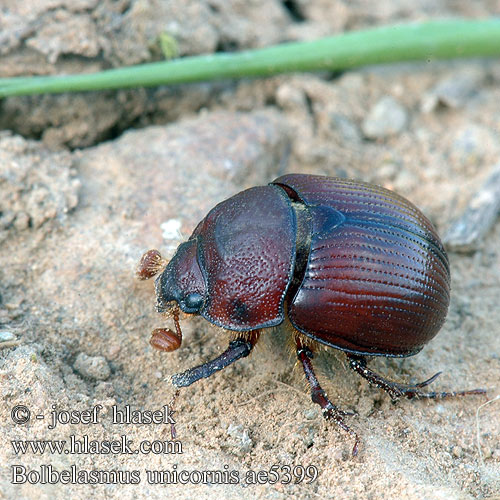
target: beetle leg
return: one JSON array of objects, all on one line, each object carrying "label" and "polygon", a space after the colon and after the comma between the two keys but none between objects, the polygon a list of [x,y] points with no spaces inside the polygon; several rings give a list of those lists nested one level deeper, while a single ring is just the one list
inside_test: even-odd
[{"label": "beetle leg", "polygon": [[311,360],[313,356],[312,352],[307,347],[303,346],[299,340],[297,340],[297,357],[303,367],[306,378],[311,388],[311,398],[313,402],[318,404],[321,408],[325,419],[332,420],[345,431],[349,433],[356,440],[351,455],[356,456],[358,452],[359,437],[344,421],[344,417],[351,415],[353,413],[346,412],[333,405],[322,388],[315,374]]},{"label": "beetle leg", "polygon": [[426,392],[419,390],[433,382],[442,372],[437,373],[430,378],[422,382],[412,385],[403,384],[391,381],[374,372],[367,367],[367,362],[364,357],[350,354],[347,354],[349,361],[350,368],[359,374],[369,382],[374,385],[386,391],[394,402],[401,397],[405,397],[408,399],[418,398],[439,399],[461,396],[486,393],[485,389],[476,389],[463,391],[449,392]]},{"label": "beetle leg", "polygon": [[218,357],[201,365],[192,368],[182,373],[173,375],[172,382],[176,387],[186,387],[202,378],[207,378],[216,372],[225,368],[239,359],[248,356],[259,338],[260,332],[258,329],[248,334],[239,337],[229,343],[229,347]]}]

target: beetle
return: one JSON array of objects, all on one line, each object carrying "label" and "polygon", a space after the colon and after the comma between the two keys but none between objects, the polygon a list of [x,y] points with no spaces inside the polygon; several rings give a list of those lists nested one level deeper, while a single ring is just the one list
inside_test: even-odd
[{"label": "beetle", "polygon": [[263,331],[287,321],[292,325],[297,358],[310,385],[312,401],[321,407],[324,417],[333,421],[354,437],[353,456],[358,452],[358,435],[345,422],[346,412],[332,404],[316,377],[312,362],[314,354],[321,345],[345,351],[351,369],[388,393],[393,400],[400,398],[441,398],[486,392],[481,389],[453,392],[426,392],[421,389],[435,380],[439,373],[420,383],[408,385],[388,380],[367,367],[367,356],[403,357],[415,355],[438,333],[446,317],[450,298],[450,271],[448,257],[437,233],[430,221],[408,200],[387,189],[360,181],[315,175],[289,174],[276,179],[268,185],[247,189],[216,205],[197,226],[189,239],[178,247],[168,264],[155,249],[143,255],[138,268],[138,278],[147,279],[159,274],[155,282],[157,312],[173,318],[176,332],[162,327],[152,331],[151,346],[169,352],[180,347],[182,340],[179,312],[201,316],[213,324],[236,333],[227,350],[213,360],[173,376],[172,381],[177,388],[185,387],[249,355]]}]

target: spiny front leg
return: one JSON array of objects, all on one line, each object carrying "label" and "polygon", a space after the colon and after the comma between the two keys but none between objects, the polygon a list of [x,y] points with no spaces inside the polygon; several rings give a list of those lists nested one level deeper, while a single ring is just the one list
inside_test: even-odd
[{"label": "spiny front leg", "polygon": [[481,394],[485,394],[487,390],[481,389],[476,389],[463,391],[449,392],[427,392],[420,390],[434,381],[442,372],[437,373],[430,378],[414,385],[401,384],[387,379],[376,373],[367,367],[367,362],[364,357],[350,354],[347,354],[349,361],[350,368],[374,385],[382,389],[387,392],[393,401],[397,400],[401,397],[405,397],[408,399],[418,398],[439,399],[461,396]]},{"label": "spiny front leg", "polygon": [[344,417],[352,415],[352,413],[343,411],[331,403],[321,386],[315,374],[311,360],[313,355],[309,348],[303,345],[298,338],[296,339],[297,357],[303,367],[306,378],[311,388],[311,395],[312,401],[320,406],[322,410],[324,418],[328,420],[332,420],[340,427],[351,435],[355,441],[352,452],[352,456],[356,456],[358,452],[359,437],[344,421]]},{"label": "spiny front leg", "polygon": [[256,343],[260,335],[259,329],[243,335],[229,343],[229,347],[218,357],[201,365],[189,369],[182,373],[173,375],[172,380],[173,385],[177,387],[186,387],[199,380],[210,376],[216,372],[225,368],[239,359],[248,356]]}]

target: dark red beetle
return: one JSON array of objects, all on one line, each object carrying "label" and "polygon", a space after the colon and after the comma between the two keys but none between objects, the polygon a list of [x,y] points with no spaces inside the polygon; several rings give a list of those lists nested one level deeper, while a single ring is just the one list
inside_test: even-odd
[{"label": "dark red beetle", "polygon": [[372,383],[388,392],[392,399],[421,397],[434,398],[483,393],[481,389],[449,393],[423,392],[421,388],[432,382],[438,374],[419,384],[405,385],[385,379],[368,368],[365,356],[405,357],[418,353],[437,333],[445,320],[450,298],[450,276],[448,259],[440,239],[429,220],[409,201],[386,189],[358,181],[320,176],[292,174],[280,177],[267,186],[255,187],[239,193],[214,207],[198,225],[188,241],[180,245],[167,266],[155,249],[144,254],[138,269],[139,278],[147,279],[164,270],[156,280],[157,311],[173,317],[176,330],[155,329],[150,343],[159,350],[170,351],[180,348],[182,337],[178,321],[180,312],[198,314],[214,324],[239,334],[225,352],[215,359],[173,377],[173,384],[181,388],[208,376],[250,353],[263,329],[279,325],[288,318],[294,329],[297,354],[311,388],[313,401],[321,406],[325,418],[332,419],[355,438],[354,455],[357,451],[358,437],[343,421],[347,413],[331,404],[316,378],[311,361],[318,343],[345,351],[351,368]]}]

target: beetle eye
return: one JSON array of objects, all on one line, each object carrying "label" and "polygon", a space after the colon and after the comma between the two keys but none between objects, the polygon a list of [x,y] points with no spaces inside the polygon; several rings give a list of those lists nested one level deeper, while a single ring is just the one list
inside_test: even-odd
[{"label": "beetle eye", "polygon": [[186,294],[184,301],[187,309],[191,310],[195,310],[197,311],[201,308],[203,300],[202,294],[198,293],[191,293],[187,295]]}]

